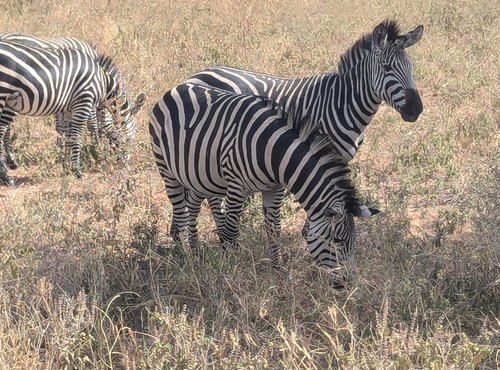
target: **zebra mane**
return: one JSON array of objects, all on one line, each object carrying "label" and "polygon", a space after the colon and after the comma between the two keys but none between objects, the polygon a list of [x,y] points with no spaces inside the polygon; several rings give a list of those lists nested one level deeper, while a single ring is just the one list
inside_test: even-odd
[{"label": "zebra mane", "polygon": [[115,62],[113,60],[111,56],[104,54],[99,53],[96,60],[99,65],[114,79],[118,85],[120,90],[119,90],[122,96],[126,96],[126,87],[119,69]]},{"label": "zebra mane", "polygon": [[[372,50],[373,32],[368,32],[360,38],[345,52],[341,55],[339,64],[338,65],[338,72],[343,73],[350,69],[362,59]],[[400,29],[397,21],[387,19],[380,23],[380,25],[384,26],[387,32],[387,41],[395,41],[400,35]]]},{"label": "zebra mane", "polygon": [[120,73],[118,68],[111,57],[109,55],[103,54],[98,54],[96,61],[105,71],[113,77],[117,79],[120,77]]},{"label": "zebra mane", "polygon": [[289,107],[286,113],[287,117],[287,125],[298,134],[300,140],[308,145],[313,154],[324,157],[324,160],[345,163],[345,161],[333,143],[333,142],[329,136],[320,132],[320,126],[313,120],[306,116],[299,119],[294,118],[297,113],[293,107]]},{"label": "zebra mane", "polygon": [[320,157],[321,162],[333,164],[337,169],[330,175],[331,183],[340,191],[344,193],[342,198],[345,203],[345,207],[347,211],[353,214],[361,204],[357,196],[356,189],[350,175],[351,171],[347,162],[335,146],[330,137],[326,134],[320,132],[319,126],[312,120],[306,117],[299,119],[294,119],[295,110],[289,109],[287,113],[287,118],[288,126],[298,133],[300,140],[309,145],[310,151],[316,156]]}]

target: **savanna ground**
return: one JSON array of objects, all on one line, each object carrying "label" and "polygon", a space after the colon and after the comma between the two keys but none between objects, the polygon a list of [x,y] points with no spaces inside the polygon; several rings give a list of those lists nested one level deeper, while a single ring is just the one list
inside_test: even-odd
[{"label": "savanna ground", "polygon": [[[127,170],[106,147],[85,147],[85,177],[81,182],[62,172],[52,119],[19,118],[14,127],[22,168],[14,172],[16,188],[0,188],[0,369],[157,369],[213,368],[218,369],[496,369],[500,360],[499,163],[499,7],[495,1],[354,1],[201,1],[2,0],[0,32],[22,32],[44,36],[75,36],[96,43],[99,49],[113,56],[121,67],[132,96],[143,90],[149,95],[147,105],[139,114],[140,140],[131,148],[134,167]],[[383,106],[368,129],[362,149],[352,163],[356,183],[364,200],[381,208],[385,213],[367,222],[360,222],[354,288],[346,294],[336,294],[328,284],[328,275],[313,265],[299,232],[304,215],[290,199],[284,207],[284,243],[290,256],[286,278],[273,273],[265,245],[258,199],[252,201],[244,215],[241,248],[224,254],[217,245],[209,213],[204,208],[200,221],[204,260],[173,252],[168,232],[171,209],[150,152],[147,131],[147,114],[163,93],[195,72],[217,63],[288,76],[305,76],[335,69],[341,53],[387,16],[399,19],[404,32],[424,23],[424,39],[409,50],[415,62],[415,79],[424,103],[424,112],[415,124],[404,123],[396,112]]]}]

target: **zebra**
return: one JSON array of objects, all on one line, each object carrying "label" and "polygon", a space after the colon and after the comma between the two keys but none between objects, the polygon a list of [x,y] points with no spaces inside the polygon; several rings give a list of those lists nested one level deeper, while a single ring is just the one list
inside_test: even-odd
[{"label": "zebra", "polygon": [[[97,61],[99,55],[95,46],[89,43],[74,37],[69,37],[48,39],[20,33],[0,33],[0,41],[5,41],[23,44],[29,46],[48,49],[62,49],[67,48],[80,50],[84,52]],[[140,109],[145,101],[145,93],[140,93],[137,97],[134,105],[124,90],[123,93],[123,100],[118,117],[122,123],[125,134],[126,141],[131,142],[136,136],[137,127],[134,116]],[[88,122],[88,126],[93,138],[97,140],[100,136],[101,131],[106,133],[112,147],[118,146],[118,133],[113,128],[114,120],[108,109],[102,108],[97,112],[93,109]],[[16,169],[19,165],[15,155],[13,149],[10,139],[11,134],[10,129],[6,132],[5,139],[6,161],[9,169]],[[70,118],[59,112],[56,116],[56,130],[60,138],[64,137],[68,131],[68,126]],[[122,89],[126,89],[122,80]],[[116,73],[114,70],[109,73]]]},{"label": "zebra", "polygon": [[32,47],[23,44],[0,41],[0,180],[10,186],[14,184],[13,179],[9,176],[5,161],[4,136],[16,114],[32,116],[45,116],[61,113],[71,113],[71,123],[67,136],[67,140],[71,150],[71,166],[77,178],[82,178],[80,165],[81,135],[85,124],[95,109],[104,107],[110,102],[120,98],[122,94],[118,69],[109,56],[99,55],[96,60],[84,52],[74,49],[47,49]]},{"label": "zebra", "polygon": [[[379,211],[360,204],[349,176],[349,168],[346,161],[337,152],[328,136],[318,133],[318,126],[307,118],[296,120],[291,110],[287,113],[273,100],[253,95],[236,94],[219,89],[193,84],[183,83],[168,91],[153,108],[149,120],[149,131],[153,154],[173,208],[171,234],[175,241],[181,241],[181,233],[188,231],[190,246],[196,250],[198,243],[197,220],[203,200],[210,196],[226,196],[226,209],[224,221],[217,225],[222,245],[234,245],[239,235],[239,219],[246,197],[253,192],[262,192],[265,227],[271,252],[272,267],[280,268],[280,253],[276,238],[279,232],[279,216],[271,210],[279,188],[287,187],[306,211],[310,225],[306,239],[311,254],[318,264],[333,271],[341,267],[353,248],[355,236],[354,216],[368,218]],[[334,273],[334,281],[337,287],[342,287],[341,275]],[[335,243],[341,243],[338,252]]]},{"label": "zebra", "polygon": [[[401,34],[398,24],[395,20],[383,20],[373,31],[362,36],[340,57],[337,72],[329,72],[305,78],[285,78],[228,67],[218,66],[201,71],[188,78],[185,82],[199,84],[219,88],[236,93],[257,95],[276,100],[287,110],[293,108],[296,112],[296,119],[300,120],[306,116],[318,123],[321,131],[331,137],[335,147],[348,162],[354,157],[363,141],[364,131],[375,115],[381,103],[385,102],[398,111],[404,121],[415,122],[423,110],[423,105],[412,76],[413,63],[406,49],[419,41],[424,33],[422,24],[406,34]],[[222,197],[210,197],[208,201],[214,217],[219,223],[224,217],[222,210]],[[274,206],[274,212],[278,212],[284,195],[284,189],[280,189],[282,195],[277,197]]]}]

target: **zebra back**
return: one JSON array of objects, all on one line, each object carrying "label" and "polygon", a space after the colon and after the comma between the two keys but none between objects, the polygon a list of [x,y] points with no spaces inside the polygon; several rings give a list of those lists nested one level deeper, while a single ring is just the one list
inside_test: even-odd
[{"label": "zebra back", "polygon": [[417,119],[423,108],[420,98],[413,82],[411,61],[404,48],[412,45],[420,39],[423,27],[419,27],[405,35],[401,35],[396,22],[388,20],[381,23],[371,32],[364,35],[358,40],[341,56],[338,65],[338,70],[304,78],[287,78],[222,66],[213,67],[197,73],[187,79],[185,83],[194,83],[224,89],[232,92],[258,95],[276,100],[287,109],[294,107],[298,118],[307,116],[319,125],[322,131],[329,135],[344,158],[349,161],[354,157],[363,141],[366,126],[370,123],[381,103],[385,101],[401,114],[403,120],[412,122]]},{"label": "zebra back", "polygon": [[45,48],[62,49],[66,48],[79,50],[84,52],[93,58],[97,58],[98,52],[95,45],[89,43],[80,39],[72,37],[54,38],[53,39],[40,37],[19,33],[0,33],[0,40],[18,43],[34,47]]}]

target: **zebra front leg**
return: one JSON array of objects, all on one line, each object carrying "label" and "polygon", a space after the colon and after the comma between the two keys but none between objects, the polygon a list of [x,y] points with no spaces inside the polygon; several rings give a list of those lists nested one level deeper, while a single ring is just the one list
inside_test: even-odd
[{"label": "zebra front leg", "polygon": [[77,118],[73,112],[72,119],[69,129],[69,134],[67,139],[70,149],[70,156],[71,168],[75,176],[79,179],[83,179],[83,175],[81,169],[81,157],[82,139],[82,135],[84,128],[85,123],[87,120],[88,115],[84,118],[79,117]]},{"label": "zebra front leg", "polygon": [[224,227],[225,215],[223,209],[223,197],[217,196],[212,196],[207,198],[208,204],[211,210],[212,216],[216,225],[217,233],[221,242],[222,242],[222,231]]},{"label": "zebra front leg", "polygon": [[281,261],[283,260],[280,246],[281,226],[281,220],[280,213],[282,201],[285,189],[281,188],[277,190],[262,192],[262,196],[266,236],[271,250],[271,261],[273,268],[279,271],[283,268]]},{"label": "zebra front leg", "polygon": [[221,234],[221,239],[224,248],[228,246],[235,247],[239,236],[240,218],[242,212],[244,208],[244,203],[247,197],[242,188],[239,184],[229,183],[226,195],[226,207],[224,227]]}]

